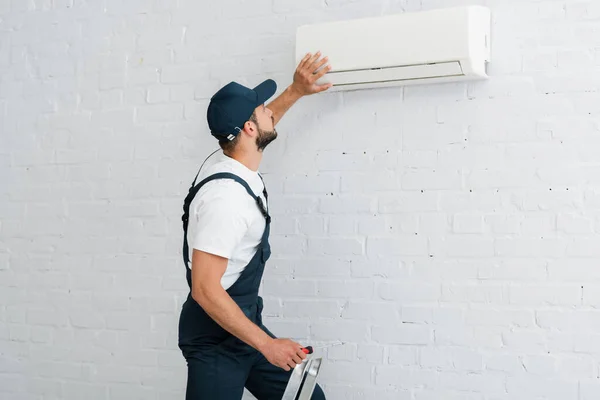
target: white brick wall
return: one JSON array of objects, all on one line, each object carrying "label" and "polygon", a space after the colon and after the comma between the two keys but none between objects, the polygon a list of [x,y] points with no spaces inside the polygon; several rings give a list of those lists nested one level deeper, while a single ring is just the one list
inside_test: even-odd
[{"label": "white brick wall", "polygon": [[279,124],[280,138],[268,149],[262,168],[272,199],[274,253],[264,279],[265,319],[276,334],[316,345],[340,339],[347,344],[324,351],[326,360],[320,380],[332,400],[592,400],[600,397],[600,174],[600,6],[596,0],[329,0],[221,1],[208,3],[194,0],[0,0],[0,398],[14,400],[144,399],[167,400],[183,398],[187,369],[177,346],[177,317],[187,290],[180,256],[181,202],[201,160],[217,146],[206,130],[205,112],[209,97],[232,79],[251,86],[268,77],[278,80],[280,90],[292,81],[295,28],[300,24],[477,3],[493,8],[493,59],[490,81],[324,94],[301,100]]}]

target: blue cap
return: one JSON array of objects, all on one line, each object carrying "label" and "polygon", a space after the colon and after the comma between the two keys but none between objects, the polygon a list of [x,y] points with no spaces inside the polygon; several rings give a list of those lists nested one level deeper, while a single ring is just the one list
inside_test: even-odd
[{"label": "blue cap", "polygon": [[207,112],[207,118],[209,127],[212,135],[219,139],[224,139],[233,140],[242,129],[246,121],[248,121],[254,110],[272,96],[273,96],[277,88],[275,81],[268,79],[257,86],[253,89],[248,88],[235,82],[231,82],[219,90],[211,99]]}]

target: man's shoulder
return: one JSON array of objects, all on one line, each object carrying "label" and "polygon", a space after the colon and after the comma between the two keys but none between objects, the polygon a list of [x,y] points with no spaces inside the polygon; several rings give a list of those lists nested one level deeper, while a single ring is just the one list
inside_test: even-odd
[{"label": "man's shoulder", "polygon": [[235,165],[224,163],[215,165],[214,165],[203,174],[202,180],[219,173],[228,173],[238,178],[243,182],[236,181],[233,177],[225,178],[220,178],[209,181],[204,185],[208,188],[220,188],[216,190],[231,190],[235,192],[244,191],[246,194],[247,192],[243,183],[245,183],[249,186],[251,190],[255,192],[260,188],[259,194],[262,190],[262,182],[258,174],[250,174],[246,171],[242,170]]},{"label": "man's shoulder", "polygon": [[264,187],[260,178],[257,172],[250,172],[241,166],[238,162],[223,155],[220,153],[215,162],[207,166],[198,178],[197,183],[217,174],[222,173],[227,173],[238,177],[242,182],[237,181],[231,178],[220,178],[211,180],[205,183],[196,196],[195,200],[202,198],[206,200],[219,199],[230,204],[239,204],[253,202],[253,198],[248,192],[243,182],[245,182],[253,193],[257,195],[261,193]]},{"label": "man's shoulder", "polygon": [[249,196],[244,186],[232,179],[224,178],[212,180],[204,184],[204,186],[198,191],[197,197],[201,197],[207,200],[210,199],[217,199],[229,202],[238,202],[239,200],[244,199],[244,195]]}]

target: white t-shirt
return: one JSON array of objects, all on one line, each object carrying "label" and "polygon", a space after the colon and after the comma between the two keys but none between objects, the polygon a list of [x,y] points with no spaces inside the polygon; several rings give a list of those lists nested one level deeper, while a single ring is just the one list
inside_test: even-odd
[{"label": "white t-shirt", "polygon": [[[187,238],[189,246],[189,256],[192,261],[193,248],[229,259],[227,268],[221,280],[222,287],[226,290],[237,280],[256,252],[264,231],[266,222],[255,201],[241,184],[231,179],[218,179],[206,183],[199,191],[191,202]],[[266,202],[263,193],[264,185],[257,171],[253,171],[220,151],[210,157],[200,172],[196,184],[211,175],[221,172],[228,172],[238,176],[248,183],[255,195],[259,195],[266,206]]]}]

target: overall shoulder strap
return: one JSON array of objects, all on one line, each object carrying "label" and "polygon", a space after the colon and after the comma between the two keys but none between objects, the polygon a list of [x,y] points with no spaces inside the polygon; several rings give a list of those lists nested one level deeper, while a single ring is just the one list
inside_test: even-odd
[{"label": "overall shoulder strap", "polygon": [[265,186],[264,180],[261,174],[258,174],[263,184],[263,194],[267,203],[267,211],[268,209],[268,194],[266,188],[266,184]]},{"label": "overall shoulder strap", "polygon": [[[184,201],[182,218],[183,226],[183,255],[184,265],[186,269],[186,276],[188,283],[191,289],[191,271],[189,267],[189,246],[187,240],[187,233],[189,222],[189,213],[191,204],[193,199],[200,189],[208,182],[218,179],[230,179],[235,181],[242,185],[250,196],[255,200],[261,212],[267,221],[267,223],[270,223],[270,217],[262,202],[262,199],[254,194],[247,182],[235,174],[223,172],[211,175],[204,179],[196,185],[191,186]],[[265,199],[266,197],[266,189],[265,191]]]}]

